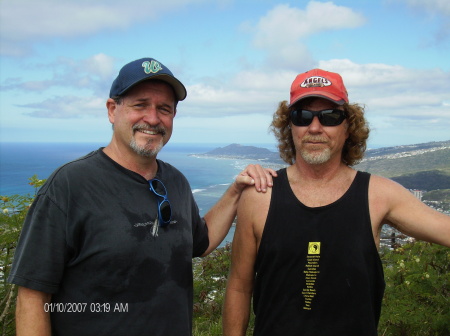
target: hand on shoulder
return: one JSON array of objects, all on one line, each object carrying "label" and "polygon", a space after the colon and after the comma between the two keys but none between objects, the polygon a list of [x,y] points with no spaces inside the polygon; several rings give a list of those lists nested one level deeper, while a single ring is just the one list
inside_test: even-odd
[{"label": "hand on shoulder", "polygon": [[255,165],[251,164],[246,167],[236,178],[235,182],[236,186],[240,191],[244,190],[248,186],[254,186],[256,191],[265,193],[268,188],[272,187],[273,183],[273,177],[278,176],[275,170],[268,168],[264,168],[257,164]]}]

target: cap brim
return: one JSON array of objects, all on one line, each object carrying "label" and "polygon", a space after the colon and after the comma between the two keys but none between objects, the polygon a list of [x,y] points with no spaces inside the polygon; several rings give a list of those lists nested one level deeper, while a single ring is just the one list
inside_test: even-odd
[{"label": "cap brim", "polygon": [[174,90],[178,100],[181,101],[185,99],[187,95],[187,91],[183,84],[180,81],[173,77],[169,75],[163,74],[159,74],[161,75],[156,75],[148,79],[158,79],[164,81],[170,85],[171,85]]},{"label": "cap brim", "polygon": [[165,74],[157,74],[142,79],[142,80],[136,82],[126,88],[119,93],[119,95],[122,95],[138,84],[149,80],[155,80],[155,79],[163,81],[170,85],[173,89],[175,94],[178,101],[181,101],[185,99],[187,95],[187,91],[183,84],[180,81],[173,77],[169,75]]},{"label": "cap brim", "polygon": [[291,103],[290,103],[289,107],[292,106],[301,100],[306,98],[313,97],[323,98],[328,100],[338,105],[343,105],[347,102],[345,100],[335,95],[328,93],[315,92],[313,93],[308,93],[295,97]]}]

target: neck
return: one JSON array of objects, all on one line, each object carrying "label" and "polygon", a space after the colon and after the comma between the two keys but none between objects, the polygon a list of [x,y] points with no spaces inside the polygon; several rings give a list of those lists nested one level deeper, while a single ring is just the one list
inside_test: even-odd
[{"label": "neck", "polygon": [[340,161],[335,160],[331,159],[331,160],[325,163],[321,164],[310,164],[305,162],[300,156],[290,168],[293,173],[297,176],[299,180],[309,181],[311,182],[315,181],[328,182],[340,177],[343,174],[347,172],[352,169]]},{"label": "neck", "polygon": [[117,163],[125,168],[143,176],[147,180],[153,179],[156,174],[158,167],[156,160],[156,155],[152,157],[147,157],[139,155],[129,148],[122,148],[113,142],[111,142],[108,146],[103,149],[104,153]]},{"label": "neck", "polygon": [[330,204],[342,197],[349,188],[356,175],[356,171],[342,163],[332,165],[328,164],[315,165],[307,164],[303,162],[297,162],[293,165],[289,167],[287,172],[288,180],[292,190],[297,198],[305,205],[309,207],[318,207]]}]

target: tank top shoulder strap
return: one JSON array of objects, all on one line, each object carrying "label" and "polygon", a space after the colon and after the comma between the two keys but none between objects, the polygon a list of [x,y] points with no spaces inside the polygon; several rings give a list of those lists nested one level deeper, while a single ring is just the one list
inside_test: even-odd
[{"label": "tank top shoulder strap", "polygon": [[349,191],[352,189],[357,192],[361,192],[362,193],[357,195],[364,195],[368,200],[368,187],[370,179],[370,173],[361,171],[357,171],[357,173]]}]

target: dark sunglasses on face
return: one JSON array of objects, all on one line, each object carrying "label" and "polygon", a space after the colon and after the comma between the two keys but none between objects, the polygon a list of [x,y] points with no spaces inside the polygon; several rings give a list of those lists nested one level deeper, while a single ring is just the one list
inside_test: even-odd
[{"label": "dark sunglasses on face", "polygon": [[149,181],[150,190],[156,195],[162,199],[158,199],[158,214],[159,226],[164,227],[168,225],[171,221],[171,207],[170,203],[168,199],[167,190],[162,181],[157,179],[153,179]]},{"label": "dark sunglasses on face", "polygon": [[309,126],[312,122],[314,117],[317,116],[321,125],[326,126],[337,126],[341,124],[346,118],[345,111],[338,109],[330,109],[318,111],[312,111],[301,109],[295,109],[290,112],[290,119],[292,123],[296,126]]}]

